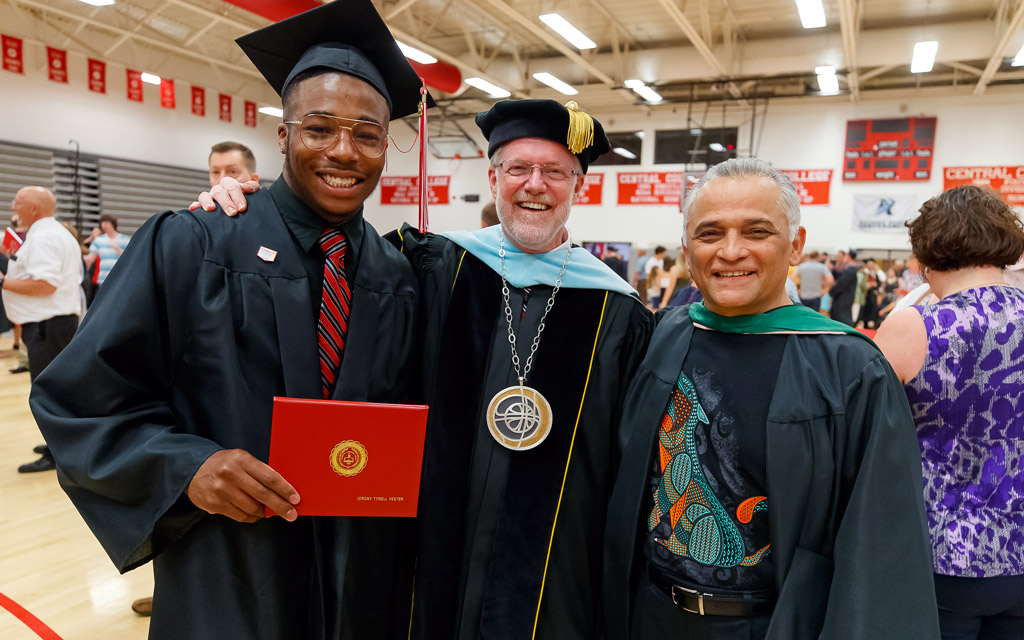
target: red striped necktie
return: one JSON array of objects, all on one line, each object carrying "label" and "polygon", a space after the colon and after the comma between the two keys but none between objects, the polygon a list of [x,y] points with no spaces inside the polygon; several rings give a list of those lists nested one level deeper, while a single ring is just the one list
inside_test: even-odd
[{"label": "red striped necktie", "polygon": [[347,331],[347,322],[350,310],[351,296],[344,269],[344,259],[347,248],[347,242],[344,233],[336,229],[328,228],[320,236],[319,245],[325,256],[322,300],[318,325],[318,337],[320,364],[320,374],[324,399],[328,398],[336,380]]}]

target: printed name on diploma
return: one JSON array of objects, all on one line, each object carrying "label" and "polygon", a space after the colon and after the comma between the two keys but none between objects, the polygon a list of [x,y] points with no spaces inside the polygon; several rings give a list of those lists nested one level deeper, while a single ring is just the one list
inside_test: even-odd
[{"label": "printed name on diploma", "polygon": [[356,499],[358,501],[370,501],[393,502],[399,502],[404,501],[404,496],[357,496]]}]

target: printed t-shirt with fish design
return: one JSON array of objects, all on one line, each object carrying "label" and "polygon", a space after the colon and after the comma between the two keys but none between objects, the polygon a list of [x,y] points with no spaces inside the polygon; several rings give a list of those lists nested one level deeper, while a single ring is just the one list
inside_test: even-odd
[{"label": "printed t-shirt with fish design", "polygon": [[718,591],[749,591],[775,589],[766,510],[771,508],[766,489],[766,421],[787,336],[766,334],[728,334],[699,328],[694,331],[690,348],[664,414],[651,473],[647,510],[647,539],[643,550],[649,564],[673,582]]}]

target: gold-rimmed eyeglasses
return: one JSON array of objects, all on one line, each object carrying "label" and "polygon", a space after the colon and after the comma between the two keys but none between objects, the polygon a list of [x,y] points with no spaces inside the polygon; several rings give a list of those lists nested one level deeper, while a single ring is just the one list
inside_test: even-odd
[{"label": "gold-rimmed eyeglasses", "polygon": [[575,170],[560,164],[552,163],[540,165],[531,163],[523,160],[506,160],[498,163],[498,166],[504,174],[514,177],[523,177],[531,175],[535,169],[539,170],[543,179],[554,182],[565,181],[579,173]]},{"label": "gold-rimmed eyeglasses", "polygon": [[300,140],[310,151],[322,151],[334,145],[340,137],[342,128],[349,131],[354,145],[361,154],[369,158],[379,158],[387,149],[388,134],[387,129],[377,123],[322,114],[308,114],[298,121],[284,121],[284,124],[299,125]]}]

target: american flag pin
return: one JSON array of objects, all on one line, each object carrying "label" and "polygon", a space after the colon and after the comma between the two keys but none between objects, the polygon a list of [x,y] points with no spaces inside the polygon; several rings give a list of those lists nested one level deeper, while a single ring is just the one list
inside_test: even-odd
[{"label": "american flag pin", "polygon": [[257,256],[261,259],[266,262],[273,262],[276,258],[278,252],[277,251],[264,246],[260,246],[257,252]]}]

